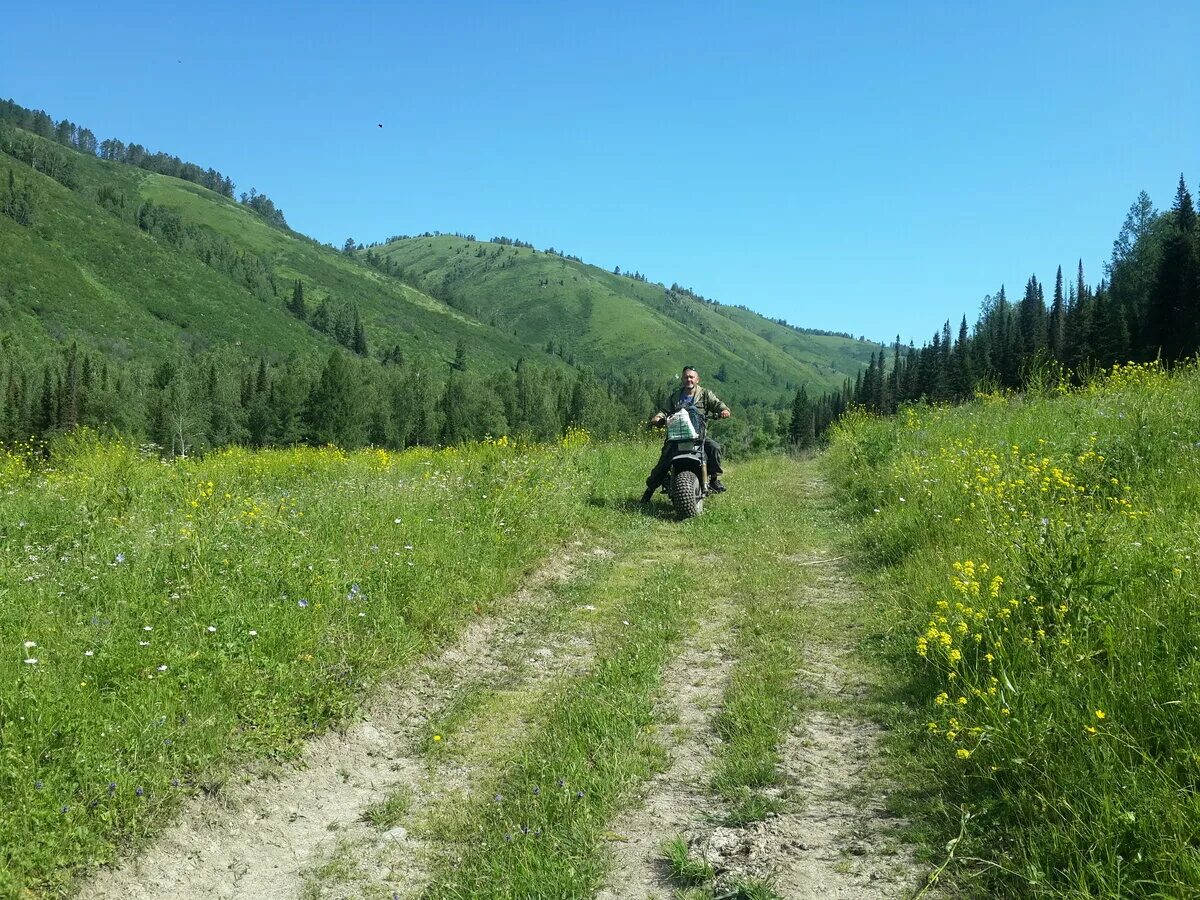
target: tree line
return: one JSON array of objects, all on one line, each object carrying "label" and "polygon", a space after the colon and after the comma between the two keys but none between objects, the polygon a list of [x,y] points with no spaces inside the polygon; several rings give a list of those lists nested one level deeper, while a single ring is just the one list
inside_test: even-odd
[{"label": "tree line", "polygon": [[1056,379],[1068,373],[1077,380],[1116,363],[1160,360],[1168,366],[1200,353],[1200,237],[1194,201],[1182,174],[1171,209],[1157,212],[1144,190],[1129,209],[1099,284],[1088,286],[1081,261],[1069,282],[1059,267],[1048,302],[1046,287],[1031,275],[1019,300],[1010,300],[1004,287],[984,299],[978,319],[970,329],[964,315],[955,334],[948,320],[921,348],[899,342],[872,355],[868,367],[839,391],[813,402],[797,391],[788,438],[801,446],[811,443],[848,407],[857,406],[879,414],[893,414],[903,404],[917,402],[963,402],[982,389],[1020,389],[1050,372]]},{"label": "tree line", "polygon": [[165,454],[186,455],[233,444],[256,447],[302,444],[402,448],[417,445],[447,445],[506,434],[551,441],[575,425],[603,437],[630,429],[652,406],[647,385],[619,379],[605,382],[588,372],[536,365],[524,359],[493,373],[475,373],[462,358],[453,366],[440,359],[406,357],[397,346],[383,355],[383,364],[335,349],[321,362],[293,357],[283,361],[248,360],[227,348],[168,356],[146,363],[119,361],[71,343],[47,359],[35,359],[9,339],[0,342],[0,442],[8,445],[51,438],[81,425],[160,447]]},{"label": "tree line", "polygon": [[[165,152],[153,152],[138,143],[130,143],[114,138],[99,141],[91,130],[64,118],[56,123],[45,111],[29,109],[9,99],[0,101],[0,124],[6,124],[86,154],[199,184],[223,196],[234,198],[235,186],[231,178],[211,167],[206,168]],[[7,129],[8,138],[0,137],[0,149],[44,172],[69,187],[75,186],[55,172],[41,167],[52,162],[32,144],[28,146],[30,159],[18,152],[25,148],[13,134],[11,129]],[[277,227],[287,227],[283,212],[265,195],[252,188],[250,192],[241,194],[240,201]],[[72,161],[64,156],[61,163],[69,174]],[[4,146],[6,140],[14,146]]]}]

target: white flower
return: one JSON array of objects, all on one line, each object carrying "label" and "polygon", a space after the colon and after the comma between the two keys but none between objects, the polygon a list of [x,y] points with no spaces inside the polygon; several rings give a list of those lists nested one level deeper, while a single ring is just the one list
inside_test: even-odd
[{"label": "white flower", "polygon": [[143,626],[143,630],[148,632],[153,630],[152,626],[145,625],[147,626]]},{"label": "white flower", "polygon": [[87,657],[91,657],[94,656],[94,651],[92,650],[88,650],[83,654]]},{"label": "white flower", "polygon": [[27,664],[34,665],[38,663],[38,659],[34,658],[26,658],[23,663]]},{"label": "white flower", "polygon": [[395,520],[394,518],[394,524],[402,524],[402,520],[400,518],[396,518]]},{"label": "white flower", "polygon": [[217,631],[217,630],[216,626],[212,625],[210,625],[206,628],[209,633],[213,633]]},{"label": "white flower", "polygon": [[36,642],[32,641],[26,641],[23,646],[27,649],[35,648],[37,646]]},{"label": "white flower", "polygon": [[147,647],[151,644],[147,641],[139,641],[139,646],[142,647]]},{"label": "white flower", "polygon": [[258,635],[258,632],[255,630],[249,630],[248,634],[253,637]]},{"label": "white flower", "polygon": [[358,615],[358,617],[365,617],[365,612],[359,612]]},{"label": "white flower", "polygon": [[168,668],[167,665],[163,664],[164,665],[159,665],[157,670],[160,672],[166,672]]}]

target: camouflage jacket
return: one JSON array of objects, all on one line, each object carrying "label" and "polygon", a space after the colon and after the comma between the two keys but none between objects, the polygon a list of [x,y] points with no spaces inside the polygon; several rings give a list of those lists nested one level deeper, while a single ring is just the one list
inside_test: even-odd
[{"label": "camouflage jacket", "polygon": [[[698,384],[694,393],[694,402],[697,413],[702,417],[718,417],[720,413],[728,408],[712,391]],[[670,397],[670,407],[659,411],[666,417],[684,407],[681,391],[677,391]]]}]

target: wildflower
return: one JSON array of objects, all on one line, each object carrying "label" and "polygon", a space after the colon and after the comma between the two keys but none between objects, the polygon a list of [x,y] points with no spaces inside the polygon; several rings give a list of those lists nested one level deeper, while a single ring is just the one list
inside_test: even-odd
[{"label": "wildflower", "polygon": [[171,786],[176,788],[180,787],[181,781],[177,778],[175,778],[170,781]]},{"label": "wildflower", "polygon": [[300,608],[307,608],[309,604],[307,600],[302,598],[297,601],[297,606]]},{"label": "wildflower", "polygon": [[217,630],[216,626],[212,625],[209,625],[206,630],[210,633],[215,633]]},{"label": "wildflower", "polygon": [[34,784],[35,790],[42,790],[44,784],[41,780],[37,780]]},{"label": "wildflower", "polygon": [[963,748],[959,748],[956,752],[957,758],[964,760],[969,759],[971,755],[971,751],[967,749]]},{"label": "wildflower", "polygon": [[141,647],[146,647],[150,646],[150,642],[146,641],[139,641],[138,644]]},{"label": "wildflower", "polygon": [[109,795],[114,794],[117,789],[117,784],[114,782],[110,782],[107,786],[107,791]]},{"label": "wildflower", "polygon": [[135,790],[135,795],[139,797],[143,797],[145,795],[145,791],[143,787],[139,786]]},{"label": "wildflower", "polygon": [[30,665],[36,665],[39,659],[30,657],[24,659],[24,663]]},{"label": "wildflower", "polygon": [[494,795],[493,801],[498,804],[502,802],[504,798],[501,794],[498,793]]},{"label": "wildflower", "polygon": [[146,625],[142,627],[144,631],[149,632],[153,630],[153,626]]},{"label": "wildflower", "polygon": [[94,656],[94,651],[92,650],[88,650],[84,652],[85,657],[90,657]]},{"label": "wildflower", "polygon": [[943,691],[937,695],[934,699],[935,704],[940,705],[945,705],[949,699],[947,693]]},{"label": "wildflower", "polygon": [[120,564],[124,562],[126,558],[123,553],[118,553],[115,558],[115,563]]},{"label": "wildflower", "polygon": [[576,792],[576,799],[581,799],[584,797],[584,793],[581,789]]},{"label": "wildflower", "polygon": [[163,664],[158,666],[157,670],[160,672],[166,672],[168,669],[167,665]]},{"label": "wildflower", "polygon": [[556,783],[559,788],[564,788],[566,783],[563,777],[558,778]]},{"label": "wildflower", "polygon": [[37,646],[36,642],[32,641],[26,641],[23,645],[25,649],[29,649],[36,648]]},{"label": "wildflower", "polygon": [[1095,711],[1095,715],[1098,720],[1102,720],[1106,718],[1106,714],[1103,710],[1097,709]]},{"label": "wildflower", "polygon": [[540,796],[540,788],[539,786],[535,786],[532,790],[533,797],[534,796]]},{"label": "wildflower", "polygon": [[259,633],[255,630],[251,630],[247,633],[252,637],[256,637]]},{"label": "wildflower", "polygon": [[65,814],[69,812],[70,807],[67,805],[63,805],[60,810],[60,813]]}]

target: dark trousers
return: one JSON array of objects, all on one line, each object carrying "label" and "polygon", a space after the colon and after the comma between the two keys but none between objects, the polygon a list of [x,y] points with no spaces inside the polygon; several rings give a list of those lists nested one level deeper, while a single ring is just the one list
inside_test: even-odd
[{"label": "dark trousers", "polygon": [[[659,459],[646,481],[648,490],[653,491],[660,486],[670,467],[673,455],[670,451],[670,443],[666,442],[663,446]],[[723,472],[720,460],[720,449],[718,443],[706,437],[704,443],[708,476],[710,480]]]}]

